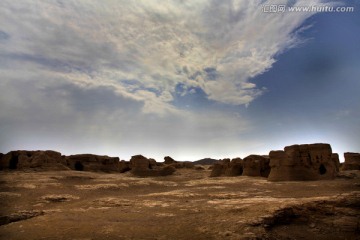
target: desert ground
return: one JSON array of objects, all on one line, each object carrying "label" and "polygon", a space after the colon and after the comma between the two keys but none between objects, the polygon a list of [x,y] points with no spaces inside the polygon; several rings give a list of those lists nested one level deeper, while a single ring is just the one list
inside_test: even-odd
[{"label": "desert ground", "polygon": [[0,197],[1,205],[0,224],[0,239],[57,239],[76,239],[80,240],[101,239],[328,239],[360,239],[360,176],[359,171],[350,171],[334,180],[291,182],[270,182],[261,177],[223,177],[209,178],[210,170],[185,169],[178,169],[172,176],[143,178],[134,177],[130,172],[119,174],[73,171],[4,171],[0,173]]}]

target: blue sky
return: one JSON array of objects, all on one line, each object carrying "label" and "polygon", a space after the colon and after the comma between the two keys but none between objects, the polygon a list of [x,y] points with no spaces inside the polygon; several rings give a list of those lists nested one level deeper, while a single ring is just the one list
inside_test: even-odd
[{"label": "blue sky", "polygon": [[[66,154],[83,153],[106,154],[128,160],[131,155],[140,154],[160,160],[167,154],[179,160],[196,160],[204,157],[225,158],[261,154],[293,144],[322,142],[331,143],[334,152],[342,154],[347,151],[360,152],[360,79],[360,26],[359,1],[334,2],[317,0],[273,1],[247,1],[243,0],[211,1],[100,1],[94,0],[72,1],[2,0],[0,7],[0,152],[18,149],[54,149]],[[263,13],[263,5],[276,3],[298,6],[352,6],[356,10],[351,13],[327,13],[305,12]]]}]

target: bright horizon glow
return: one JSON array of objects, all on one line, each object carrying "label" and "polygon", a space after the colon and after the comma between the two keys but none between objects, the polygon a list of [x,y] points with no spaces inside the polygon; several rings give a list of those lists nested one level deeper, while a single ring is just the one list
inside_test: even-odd
[{"label": "bright horizon glow", "polygon": [[[324,141],[305,141],[307,142],[301,140],[297,141],[293,140],[291,144],[281,146],[277,144],[260,149],[256,151],[243,150],[229,154],[225,154],[219,153],[218,155],[214,154],[208,154],[210,155],[202,154],[203,150],[196,153],[185,153],[180,151],[166,154],[153,152],[149,151],[141,152],[142,151],[137,152],[136,150],[127,152],[126,151],[122,152],[112,149],[101,149],[81,148],[85,150],[80,152],[75,149],[63,149],[59,145],[59,149],[51,148],[42,148],[40,149],[35,146],[25,144],[21,148],[8,150],[10,151],[19,150],[52,150],[60,152],[63,155],[88,154],[105,155],[113,157],[118,157],[122,160],[130,161],[131,156],[138,155],[142,155],[148,158],[152,158],[159,162],[163,161],[165,156],[169,156],[173,158],[178,161],[194,161],[206,158],[220,159],[229,158],[231,159],[239,157],[243,159],[244,158],[252,154],[261,155],[268,155],[270,151],[275,150],[284,150],[285,146],[305,144],[325,143],[329,143]],[[339,155],[340,162],[344,162],[344,152],[353,152],[349,150],[343,150],[347,148],[341,145],[335,146],[330,143],[333,153],[338,153]]]}]

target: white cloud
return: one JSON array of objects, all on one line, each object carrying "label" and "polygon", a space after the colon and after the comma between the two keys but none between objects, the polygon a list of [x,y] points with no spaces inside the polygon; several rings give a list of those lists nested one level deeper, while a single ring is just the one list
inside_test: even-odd
[{"label": "white cloud", "polygon": [[[146,147],[151,152],[169,152],[182,157],[186,148],[190,155],[197,152],[199,157],[205,149],[212,153],[223,154],[230,148],[234,149],[240,141],[245,144],[249,139],[239,139],[239,135],[251,129],[251,124],[246,118],[233,115],[231,111],[219,108],[226,105],[247,105],[264,92],[251,82],[251,78],[268,70],[276,60],[274,56],[297,44],[299,40],[294,33],[312,13],[294,13],[272,14],[262,12],[261,3],[274,3],[275,1],[226,0],[222,1],[193,0],[139,0],[135,1],[119,0],[45,0],[0,0],[0,70],[0,129],[4,137],[0,138],[0,145],[4,148],[15,146],[30,148],[42,145],[48,148],[70,150],[75,154],[79,148],[95,153],[91,146],[105,150],[101,154],[124,153],[129,154],[146,153]],[[203,109],[200,102],[198,106],[186,108],[175,104],[176,98],[196,97],[205,94],[210,106],[213,102],[220,103],[216,109]],[[296,0],[297,5],[320,4],[321,0]]]},{"label": "white cloud", "polygon": [[[163,156],[168,155],[184,160],[193,153],[198,155],[192,156],[191,160],[206,156],[204,153],[213,154],[213,150],[217,149],[218,154],[223,153],[229,146],[229,140],[234,144],[239,135],[250,129],[247,120],[235,115],[227,115],[220,112],[207,110],[199,113],[177,110],[163,118],[164,113],[146,114],[141,113],[142,104],[138,101],[125,98],[115,94],[112,88],[102,87],[87,87],[54,82],[45,86],[39,87],[40,80],[33,80],[19,85],[16,81],[7,83],[7,91],[0,95],[2,108],[0,123],[0,127],[2,134],[0,141],[1,149],[8,151],[16,146],[17,149],[54,149],[66,154],[86,152],[114,155],[128,160],[132,155],[143,154],[161,160]],[[145,90],[142,94],[148,94]]]},{"label": "white cloud", "polygon": [[[3,0],[0,4],[0,29],[11,37],[0,45],[0,54],[9,61],[31,61],[37,63],[45,72],[52,71],[55,78],[60,77],[67,81],[78,79],[94,86],[113,85],[118,93],[130,98],[145,102],[144,112],[163,112],[173,108],[171,102],[177,84],[183,84],[187,87],[200,87],[211,100],[235,105],[248,104],[263,92],[248,80],[269,69],[275,61],[274,56],[297,41],[293,33],[312,13],[293,13],[271,14],[262,12],[262,4],[272,3],[275,1],[249,1],[245,0],[209,1],[104,1],[91,0],[85,1],[43,1],[31,0],[21,1]],[[216,69],[216,79],[209,79],[204,70],[210,67]],[[296,5],[310,5],[309,1],[297,0]],[[313,0],[311,4],[320,4],[321,0]]]}]

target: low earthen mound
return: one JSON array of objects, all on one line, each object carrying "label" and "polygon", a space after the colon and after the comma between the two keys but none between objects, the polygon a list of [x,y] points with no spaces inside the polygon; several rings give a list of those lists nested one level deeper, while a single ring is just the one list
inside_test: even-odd
[{"label": "low earthen mound", "polygon": [[269,177],[269,181],[300,181],[309,180],[332,179],[336,178],[338,166],[336,155],[332,155],[332,150],[330,144],[306,144],[302,145],[294,145],[285,147],[283,151],[270,151],[270,163],[271,171]]},{"label": "low earthen mound", "polygon": [[189,168],[190,169],[194,168],[194,163],[192,162],[187,161],[181,162],[177,161],[172,158],[168,156],[167,156],[165,157],[164,158],[164,164],[167,165],[172,166],[177,169],[185,168]]},{"label": "low earthen mound", "polygon": [[194,167],[194,171],[195,170],[201,171],[206,169],[201,165],[195,165]]},{"label": "low earthen mound", "polygon": [[165,156],[164,159],[164,164],[173,164],[178,162],[176,161],[172,158],[169,156]]},{"label": "low earthen mound", "polygon": [[38,210],[31,210],[27,211],[21,211],[8,215],[0,216],[0,226],[3,225],[9,224],[15,222],[21,221],[33,218],[39,216],[44,215],[44,211]]},{"label": "low earthen mound", "polygon": [[[353,192],[351,193],[332,197],[322,200],[316,200],[304,202],[298,201],[300,203],[284,206],[257,220],[249,223],[250,226],[263,226],[266,230],[263,239],[288,239],[287,233],[292,232],[292,239],[304,239],[304,236],[313,236],[314,231],[323,233],[323,239],[358,239],[357,237],[360,230],[360,213],[359,209],[360,203],[360,196],[359,192]],[[334,235],[336,232],[336,238]]]},{"label": "low earthen mound", "polygon": [[169,165],[172,166],[177,169],[185,168],[192,169],[193,169],[195,165],[191,162],[179,162],[175,163]]},{"label": "low earthen mound", "polygon": [[212,165],[219,161],[220,160],[209,158],[203,158],[205,159],[201,159],[193,162],[194,164],[201,165]]}]

